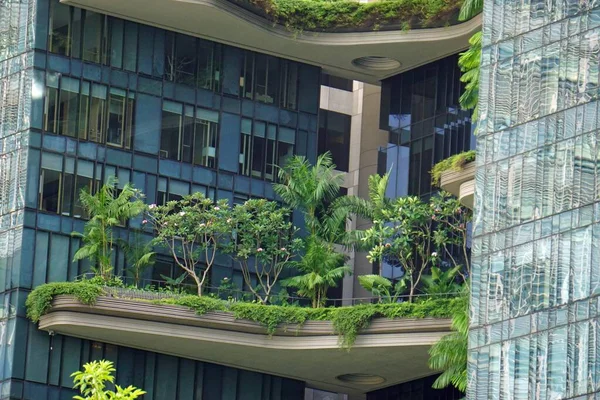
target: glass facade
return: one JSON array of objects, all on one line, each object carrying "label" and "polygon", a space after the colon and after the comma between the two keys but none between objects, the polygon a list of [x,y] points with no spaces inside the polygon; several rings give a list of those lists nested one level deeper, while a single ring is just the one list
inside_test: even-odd
[{"label": "glass facade", "polygon": [[431,185],[430,171],[434,164],[450,156],[471,149],[473,139],[470,111],[461,110],[457,102],[463,89],[460,80],[460,71],[457,65],[457,54],[384,80],[382,87],[380,129],[389,131],[389,142],[386,148],[380,149],[378,167],[379,173],[391,172],[387,195],[392,198],[409,195],[428,196],[439,190]]},{"label": "glass facade", "polygon": [[[115,175],[121,187],[129,181],[146,194],[147,203],[162,203],[195,192],[236,203],[252,197],[275,198],[272,188],[275,167],[294,153],[316,159],[319,103],[319,68],[235,48],[60,4],[58,0],[0,1],[0,317],[0,399],[65,399],[73,397],[70,374],[86,361],[103,357],[117,362],[119,384],[141,386],[150,393],[143,398],[158,400],[185,399],[301,399],[305,390],[302,382],[67,337],[50,337],[26,320],[24,302],[28,292],[41,283],[71,280],[91,269],[87,261],[72,262],[80,241],[69,233],[82,230],[87,217],[77,197],[83,187],[93,191]],[[211,285],[217,286],[225,276],[243,288],[242,275],[228,258],[222,257],[212,269]],[[161,275],[181,275],[167,257],[157,256],[157,263],[141,279],[162,279]],[[141,218],[115,230],[118,238],[126,240],[134,236],[132,229],[141,230]],[[116,250],[113,261],[116,273],[127,276],[125,255]]]},{"label": "glass facade", "polygon": [[508,0],[501,2],[485,2],[480,90],[480,127],[477,139],[477,166],[472,260],[471,327],[469,342],[469,399],[498,398],[529,399],[597,398],[600,387],[600,205],[598,127],[598,74],[600,59],[600,6],[595,2],[519,2]]}]

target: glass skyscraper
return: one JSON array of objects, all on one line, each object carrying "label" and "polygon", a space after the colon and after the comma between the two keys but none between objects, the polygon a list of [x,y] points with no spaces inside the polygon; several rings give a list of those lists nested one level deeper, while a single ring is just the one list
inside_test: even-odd
[{"label": "glass skyscraper", "polygon": [[485,1],[480,91],[480,119],[477,140],[477,167],[472,259],[472,324],[469,340],[469,399],[597,399],[600,388],[600,181],[598,130],[598,82],[600,47],[600,5],[594,1],[506,1]]}]

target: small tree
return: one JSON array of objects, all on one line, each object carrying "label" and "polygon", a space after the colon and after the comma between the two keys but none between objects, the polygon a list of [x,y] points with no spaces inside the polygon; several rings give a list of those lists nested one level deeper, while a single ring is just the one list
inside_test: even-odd
[{"label": "small tree", "polygon": [[79,390],[84,397],[80,396],[73,396],[74,400],[134,400],[146,393],[146,392],[133,386],[123,388],[119,385],[115,385],[116,391],[106,390],[106,383],[114,384],[114,378],[113,374],[116,370],[113,366],[112,362],[104,360],[100,361],[93,361],[83,365],[83,371],[78,371],[71,374],[74,381],[74,388]]},{"label": "small tree", "polygon": [[457,273],[462,277],[464,282],[470,275],[470,251],[468,245],[469,224],[472,220],[472,211],[461,204],[457,198],[446,192],[440,192],[438,196],[431,197],[430,206],[433,212],[432,218],[435,222],[434,229],[434,239],[436,247],[440,249],[443,253],[443,258],[447,259],[453,268],[459,266]]},{"label": "small tree", "polygon": [[109,280],[113,270],[111,259],[114,244],[113,228],[140,214],[144,210],[145,206],[142,200],[143,196],[139,190],[133,188],[130,184],[126,184],[118,195],[116,187],[117,179],[111,178],[97,193],[91,194],[85,189],[81,191],[80,196],[81,203],[91,219],[86,223],[83,234],[74,231],[71,236],[80,237],[84,245],[74,254],[74,262],[86,258],[90,259],[93,271],[104,279]]},{"label": "small tree", "polygon": [[[166,247],[176,263],[197,285],[198,295],[202,296],[203,286],[206,282],[218,252],[224,247],[231,229],[230,210],[226,200],[221,200],[216,203],[197,192],[177,201],[171,201],[161,207],[154,204],[148,206],[148,216],[147,221],[153,225],[156,233],[155,243]],[[205,267],[201,272],[198,267],[204,263]]]},{"label": "small tree", "polygon": [[[232,227],[233,225],[232,238],[227,251],[236,262],[240,265],[245,283],[260,302],[267,304],[283,270],[289,265],[292,258],[297,252],[301,244],[300,239],[293,239],[296,230],[290,221],[291,214],[289,209],[279,207],[276,203],[261,199],[251,199],[241,205],[237,205],[233,210]],[[256,276],[257,285],[252,282],[252,276]]]},{"label": "small tree", "polygon": [[336,287],[339,280],[351,273],[351,269],[344,264],[345,260],[345,256],[335,251],[332,245],[315,236],[310,235],[307,239],[305,252],[299,261],[293,262],[293,266],[303,273],[303,275],[295,276],[285,280],[283,285],[296,288],[301,296],[307,297],[311,300],[313,308],[318,308],[325,305],[327,292],[330,287]]}]

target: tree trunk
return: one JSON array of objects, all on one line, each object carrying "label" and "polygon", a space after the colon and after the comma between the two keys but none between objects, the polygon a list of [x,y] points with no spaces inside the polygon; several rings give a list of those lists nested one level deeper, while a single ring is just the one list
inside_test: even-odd
[{"label": "tree trunk", "polygon": [[414,294],[414,290],[415,288],[412,282],[411,281],[411,285],[409,295],[409,302],[412,303],[413,298]]}]

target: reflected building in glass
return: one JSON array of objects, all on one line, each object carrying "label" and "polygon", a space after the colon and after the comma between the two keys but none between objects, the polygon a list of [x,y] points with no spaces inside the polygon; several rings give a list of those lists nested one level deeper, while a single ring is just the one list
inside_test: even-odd
[{"label": "reflected building in glass", "polygon": [[471,305],[472,317],[469,341],[469,399],[586,399],[597,398],[600,390],[600,244],[600,178],[598,131],[598,81],[600,41],[600,8],[596,2],[519,2],[508,0],[500,2],[485,1],[483,17],[483,48],[479,102],[480,119],[477,140],[477,157]]}]

